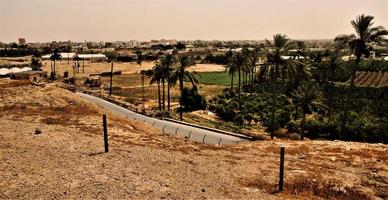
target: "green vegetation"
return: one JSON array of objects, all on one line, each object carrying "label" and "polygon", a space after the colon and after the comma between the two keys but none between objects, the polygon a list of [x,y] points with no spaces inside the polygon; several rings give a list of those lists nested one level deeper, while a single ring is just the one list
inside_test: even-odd
[{"label": "green vegetation", "polygon": [[228,73],[229,72],[204,72],[200,73],[197,74],[199,74],[198,79],[201,84],[217,85],[221,85],[226,86],[230,85],[231,79]]},{"label": "green vegetation", "polygon": [[[373,17],[362,15],[352,22],[356,35],[341,35],[335,39],[336,45],[334,49],[328,49],[324,52],[307,52],[302,41],[291,41],[286,35],[275,34],[272,41],[266,41],[265,45],[250,49],[245,48],[228,56],[228,66],[231,86],[218,96],[209,101],[209,109],[215,112],[223,119],[244,127],[253,121],[259,122],[266,127],[273,139],[275,130],[286,127],[292,133],[298,132],[302,140],[305,135],[310,138],[319,138],[388,143],[387,123],[388,119],[388,88],[355,87],[356,75],[357,70],[382,71],[386,70],[386,62],[368,59],[371,54],[372,46],[378,46],[385,43],[384,36],[388,35],[388,31],[381,26],[373,27]],[[255,71],[255,65],[258,56],[266,62]],[[346,55],[352,55],[353,60],[345,61],[341,58]],[[235,87],[233,81],[238,83]]]}]

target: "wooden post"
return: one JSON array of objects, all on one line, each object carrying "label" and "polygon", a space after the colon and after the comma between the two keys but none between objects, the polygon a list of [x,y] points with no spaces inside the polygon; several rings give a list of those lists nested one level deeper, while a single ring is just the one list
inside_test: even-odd
[{"label": "wooden post", "polygon": [[283,146],[281,146],[280,151],[280,164],[279,181],[279,191],[283,191],[284,187],[284,161],[285,147]]},{"label": "wooden post", "polygon": [[110,85],[109,96],[113,95],[112,94],[112,88],[113,74],[113,61],[111,64],[111,72],[110,76],[111,74],[110,81]]},{"label": "wooden post", "polygon": [[103,122],[104,136],[104,140],[105,152],[108,152],[109,151],[108,146],[108,139],[107,124],[106,116],[104,113],[103,118]]}]

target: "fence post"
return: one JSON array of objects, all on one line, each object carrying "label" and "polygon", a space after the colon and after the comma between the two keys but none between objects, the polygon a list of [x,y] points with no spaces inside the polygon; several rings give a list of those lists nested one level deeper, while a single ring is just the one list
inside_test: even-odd
[{"label": "fence post", "polygon": [[222,138],[221,137],[218,143],[219,146],[221,143]]},{"label": "fence post", "polygon": [[205,143],[205,139],[207,135],[205,135],[203,139],[203,143]]},{"label": "fence post", "polygon": [[285,151],[285,147],[282,145],[280,148],[280,164],[279,181],[279,191],[283,191],[284,187],[284,159]]},{"label": "fence post", "polygon": [[103,124],[104,136],[104,140],[105,152],[108,152],[109,151],[108,146],[108,139],[107,124],[106,116],[104,113],[103,118]]},{"label": "fence post", "polygon": [[192,131],[190,131],[188,137],[189,139],[191,137]]},{"label": "fence post", "polygon": [[166,125],[165,125],[162,130],[163,135],[164,133],[164,132]]},{"label": "fence post", "polygon": [[175,134],[176,136],[179,129],[178,127],[175,131]]}]

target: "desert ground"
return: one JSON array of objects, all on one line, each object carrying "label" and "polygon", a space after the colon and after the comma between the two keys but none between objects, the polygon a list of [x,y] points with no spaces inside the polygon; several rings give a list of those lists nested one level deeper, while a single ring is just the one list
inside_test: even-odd
[{"label": "desert ground", "polygon": [[[147,70],[152,69],[155,64],[155,61],[145,61],[140,65],[135,62],[114,62],[114,71],[120,71],[124,74],[138,74],[143,70]],[[87,76],[90,74],[94,74],[102,72],[111,72],[111,63],[107,62],[97,62],[85,61],[84,64],[80,60],[80,74],[76,74],[79,76]],[[187,69],[190,71],[202,72],[225,71],[225,69],[222,65],[208,64],[197,64]],[[56,61],[56,71],[61,77],[65,71],[68,71],[71,76],[72,74],[75,61],[70,60],[69,62],[66,60]],[[49,72],[51,72],[51,67],[52,61],[48,60],[44,60],[42,63],[43,65],[42,70]],[[85,73],[83,73],[83,65],[85,69]]]},{"label": "desert ground", "polygon": [[[179,138],[164,135],[145,124],[129,121],[83,100],[76,94],[59,87],[54,83],[43,85],[34,85],[27,81],[12,81],[0,78],[0,126],[0,199],[49,199],[59,198],[88,199],[208,199],[388,199],[388,145],[333,141],[299,141],[281,140],[249,142],[231,146],[214,146],[198,144]],[[276,184],[278,179],[279,153],[279,145],[286,145],[285,176],[285,191],[276,193]],[[108,115],[108,126],[110,149],[109,153],[103,153],[103,136],[101,124],[103,112]]]}]

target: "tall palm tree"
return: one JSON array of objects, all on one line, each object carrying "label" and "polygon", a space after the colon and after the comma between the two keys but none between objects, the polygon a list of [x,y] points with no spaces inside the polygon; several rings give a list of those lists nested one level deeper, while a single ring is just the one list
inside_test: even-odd
[{"label": "tall palm tree", "polygon": [[50,56],[50,60],[53,61],[54,65],[53,63],[53,68],[51,74],[51,79],[54,79],[56,75],[56,67],[55,65],[57,60],[61,60],[62,56],[61,58],[61,54],[60,54],[58,49],[55,49],[53,54]]},{"label": "tall palm tree", "polygon": [[236,68],[234,61],[234,56],[232,51],[230,50],[227,54],[226,56],[228,61],[228,65],[227,63],[225,70],[227,70],[229,73],[230,78],[231,76],[231,91],[233,90],[234,78],[235,74],[237,70],[237,66]]},{"label": "tall palm tree", "polygon": [[372,16],[362,14],[355,19],[357,20],[352,20],[351,23],[357,34],[345,35],[336,36],[335,40],[339,45],[346,46],[346,44],[352,53],[356,57],[355,61],[355,65],[353,65],[352,70],[352,75],[350,84],[353,88],[354,85],[355,75],[362,56],[369,58],[373,49],[372,45],[382,45],[384,42],[384,36],[388,35],[388,31],[382,26],[373,27],[373,23],[374,17]]},{"label": "tall palm tree", "polygon": [[296,61],[291,59],[286,59],[288,58],[284,57],[290,55],[290,50],[294,49],[294,43],[289,39],[288,39],[286,35],[280,34],[275,34],[273,37],[273,42],[266,40],[267,53],[266,56],[267,64],[262,67],[261,70],[262,72],[259,74],[263,75],[268,74],[269,79],[276,84],[281,77],[284,81],[288,76],[289,80],[293,80],[295,76],[296,71],[295,66]]},{"label": "tall palm tree", "polygon": [[300,126],[301,130],[301,139],[304,140],[305,124],[306,114],[311,111],[312,111],[313,108],[323,109],[324,110],[326,108],[322,100],[323,99],[322,94],[318,89],[317,87],[311,84],[306,84],[299,86],[292,94],[293,99],[293,103],[301,109],[302,113],[302,118]]},{"label": "tall palm tree", "polygon": [[162,68],[160,62],[157,60],[155,64],[155,65],[152,70],[153,72],[151,76],[150,84],[157,82],[158,90],[158,101],[159,111],[162,111],[161,94],[161,90],[160,86],[162,73],[161,74]]},{"label": "tall palm tree", "polygon": [[238,88],[237,88],[239,104],[241,105],[241,76],[243,68],[246,62],[246,57],[247,59],[245,52],[236,52],[232,59],[233,59],[233,65],[237,68],[238,74]]},{"label": "tall palm tree", "polygon": [[333,107],[333,91],[332,91],[335,85],[334,83],[335,79],[336,72],[341,71],[339,70],[344,70],[344,66],[345,64],[343,60],[342,59],[343,54],[337,49],[333,51],[327,51],[327,57],[326,59],[321,65],[323,69],[323,85],[325,89],[325,94],[327,94],[328,116],[330,117],[332,113]]},{"label": "tall palm tree", "polygon": [[165,111],[165,83],[167,83],[167,107],[169,112],[170,110],[170,91],[171,85],[169,80],[172,72],[174,69],[173,67],[176,61],[175,60],[175,56],[174,54],[170,54],[160,59],[160,66],[161,80],[163,92],[162,93],[163,100],[162,103],[163,107],[163,111]]},{"label": "tall palm tree", "polygon": [[185,55],[181,54],[183,55],[178,56],[178,65],[172,73],[171,78],[170,76],[170,81],[173,87],[175,85],[178,80],[179,82],[179,88],[181,95],[179,102],[180,106],[180,120],[182,121],[183,114],[182,105],[183,104],[182,99],[182,94],[184,85],[184,81],[187,80],[194,86],[199,83],[199,82],[196,76],[198,74],[195,72],[190,72],[186,70],[191,66],[196,65],[192,56]]},{"label": "tall palm tree", "polygon": [[[384,36],[388,35],[388,31],[382,26],[378,26],[374,27],[373,24],[374,17],[372,16],[362,14],[355,19],[350,22],[355,30],[356,34],[346,35],[340,35],[335,38],[335,42],[341,46],[347,46],[352,54],[355,56],[355,63],[352,67],[352,75],[350,81],[350,92],[353,93],[357,68],[363,56],[369,58],[370,54],[373,49],[372,45],[382,45],[385,41]],[[342,120],[341,124],[340,133],[343,134],[346,126],[348,114],[348,106],[345,106],[344,111],[341,118]],[[348,95],[348,103],[350,102],[350,98],[351,94]]]}]

